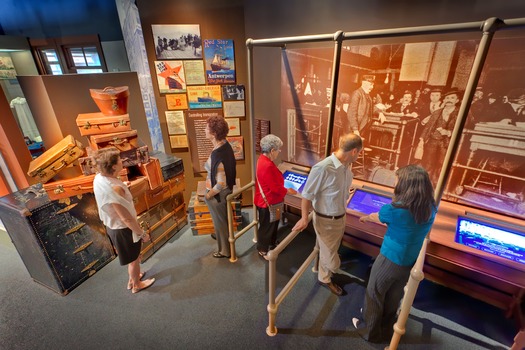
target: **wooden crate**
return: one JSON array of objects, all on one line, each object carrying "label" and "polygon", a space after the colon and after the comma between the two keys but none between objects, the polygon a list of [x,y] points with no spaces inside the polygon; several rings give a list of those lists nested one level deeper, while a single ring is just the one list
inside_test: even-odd
[{"label": "wooden crate", "polygon": [[[194,191],[191,196],[188,208],[188,218],[194,235],[202,235],[215,233],[215,231],[208,207],[204,201],[200,200],[198,194]],[[234,217],[234,229],[236,232],[242,221],[242,210],[240,201],[234,201],[231,203]]]}]

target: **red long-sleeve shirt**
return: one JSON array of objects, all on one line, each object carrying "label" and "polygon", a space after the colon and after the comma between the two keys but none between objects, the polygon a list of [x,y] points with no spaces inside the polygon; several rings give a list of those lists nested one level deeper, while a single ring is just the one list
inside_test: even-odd
[{"label": "red long-sleeve shirt", "polygon": [[258,159],[256,171],[256,179],[254,201],[256,206],[263,208],[267,207],[265,202],[260,193],[258,182],[259,182],[269,204],[275,204],[283,201],[286,194],[287,194],[287,190],[284,186],[284,179],[282,174],[274,163],[269,158],[262,154]]}]

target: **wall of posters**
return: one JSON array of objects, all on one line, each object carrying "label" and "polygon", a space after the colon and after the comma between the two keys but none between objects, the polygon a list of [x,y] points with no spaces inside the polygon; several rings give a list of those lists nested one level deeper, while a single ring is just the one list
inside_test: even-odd
[{"label": "wall of posters", "polygon": [[155,61],[155,67],[159,89],[160,93],[167,93],[186,92],[186,84],[183,64],[182,61]]},{"label": "wall of posters", "polygon": [[204,49],[204,56],[206,63],[206,77],[208,84],[234,84],[236,80],[235,73],[235,68],[234,53],[233,40],[229,39],[205,39],[203,43]]},{"label": "wall of posters", "polygon": [[200,30],[199,25],[152,25],[152,30],[155,46],[156,60],[175,59],[189,59],[202,58],[202,52]]},{"label": "wall of posters", "polygon": [[169,110],[179,110],[188,109],[188,105],[187,96],[186,94],[168,94],[164,97],[166,97],[166,102],[168,111]]},{"label": "wall of posters", "polygon": [[206,83],[204,71],[204,64],[202,60],[185,60],[184,63],[184,68],[186,79],[186,85],[203,85]]},{"label": "wall of posters", "polygon": [[221,87],[217,85],[204,85],[202,86],[188,86],[187,90],[189,105],[190,109],[199,109],[220,108],[222,107],[221,92]]},{"label": "wall of posters", "polygon": [[204,164],[211,153],[213,146],[211,142],[205,137],[206,119],[212,116],[222,116],[222,110],[211,110],[193,111],[191,110],[187,112],[187,120],[186,118],[187,125],[188,139],[192,163],[194,172],[198,173],[201,172],[206,172]]},{"label": "wall of posters", "polygon": [[184,118],[184,111],[167,111],[165,112],[166,116],[166,120],[168,129],[168,132],[170,135],[175,134],[186,134],[186,128]]}]

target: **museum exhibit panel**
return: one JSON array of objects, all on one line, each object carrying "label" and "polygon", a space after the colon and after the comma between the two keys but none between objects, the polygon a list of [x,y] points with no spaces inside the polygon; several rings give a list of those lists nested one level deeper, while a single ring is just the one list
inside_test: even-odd
[{"label": "museum exhibit panel", "polygon": [[[470,98],[469,113],[464,117],[457,148],[451,157],[437,218],[429,237],[424,271],[427,278],[501,308],[520,325],[525,324],[523,315],[525,282],[522,276],[525,269],[523,250],[523,221],[525,217],[522,166],[524,126],[522,120],[523,85],[517,76],[525,76],[525,68],[519,58],[525,43],[525,34],[521,28],[509,31],[496,31],[471,98],[465,93],[481,43],[479,34],[451,34],[447,32],[426,37],[416,36],[389,35],[387,40],[379,34],[372,40],[337,43],[337,33],[326,41],[335,41],[334,46],[327,45],[318,35],[311,38],[319,44],[299,45],[309,37],[291,37],[282,49],[281,72],[281,126],[286,138],[281,169],[286,179],[299,182],[307,175],[310,167],[335,149],[338,137],[344,133],[358,131],[364,139],[364,149],[355,169],[354,190],[365,208],[348,207],[346,230],[343,240],[346,245],[373,256],[378,254],[385,228],[376,224],[361,224],[358,219],[368,208],[362,201],[380,205],[392,195],[396,168],[417,162],[428,170],[436,187],[441,171],[463,100]],[[495,226],[500,230],[494,235],[473,231],[470,245],[458,242],[458,228],[464,226],[459,218],[464,216]],[[300,193],[285,197],[289,215],[300,215]],[[359,122],[365,116],[370,119],[354,129],[353,113]],[[246,45],[265,46],[265,39],[260,39]],[[333,78],[336,64],[338,68],[335,94]],[[281,38],[266,39],[274,46]],[[500,233],[508,239],[494,239]],[[301,188],[299,183],[289,183],[293,187]],[[331,144],[325,137],[332,134]],[[337,57],[338,44],[342,50]]]}]

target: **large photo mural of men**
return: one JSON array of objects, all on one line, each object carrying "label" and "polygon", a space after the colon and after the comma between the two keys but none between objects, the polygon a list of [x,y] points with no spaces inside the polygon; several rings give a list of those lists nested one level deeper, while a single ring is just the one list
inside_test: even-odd
[{"label": "large photo mural of men", "polygon": [[[416,163],[426,167],[435,185],[438,180],[456,121],[479,42],[475,40],[447,41],[396,43],[377,45],[343,46],[336,93],[332,96],[333,47],[286,49],[283,54],[282,67],[282,128],[286,131],[285,160],[310,167],[324,157],[327,147],[334,150],[340,136],[346,133],[356,133],[364,139],[364,150],[353,168],[356,178],[392,187],[395,180],[395,170],[404,165]],[[469,110],[444,194],[443,199],[525,218],[525,167],[522,160],[525,153],[525,82],[525,65],[519,55],[525,48],[525,33],[518,38],[506,38],[498,33],[491,47]],[[330,98],[335,99],[334,118],[333,125],[329,125]],[[332,128],[332,140],[326,141],[328,127]]]}]

